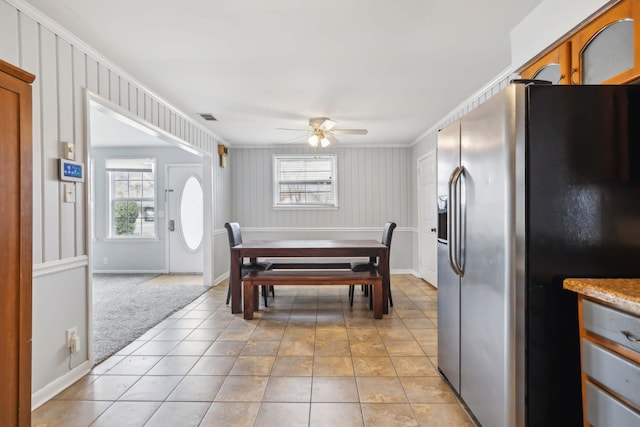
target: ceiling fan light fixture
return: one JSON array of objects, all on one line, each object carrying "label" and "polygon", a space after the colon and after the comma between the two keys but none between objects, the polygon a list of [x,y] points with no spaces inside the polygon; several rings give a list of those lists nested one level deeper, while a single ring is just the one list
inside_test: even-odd
[{"label": "ceiling fan light fixture", "polygon": [[322,148],[324,148],[330,145],[330,142],[328,138],[324,137],[320,140],[320,144]]},{"label": "ceiling fan light fixture", "polygon": [[314,133],[309,137],[308,142],[312,147],[317,147],[320,141],[320,139],[317,134]]}]

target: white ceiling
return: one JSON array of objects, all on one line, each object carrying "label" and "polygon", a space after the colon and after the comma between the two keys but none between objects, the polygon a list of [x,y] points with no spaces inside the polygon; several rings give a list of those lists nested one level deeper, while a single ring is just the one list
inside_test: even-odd
[{"label": "white ceiling", "polygon": [[[340,143],[370,145],[408,145],[464,100],[510,65],[509,31],[542,0],[326,0],[320,1],[294,0],[26,0],[65,27],[155,92],[232,145],[261,145],[282,143],[301,134],[275,128],[305,128],[309,117],[324,116],[339,122],[337,128],[367,128],[367,136],[339,136]],[[206,122],[196,113],[212,113],[219,121]]]}]

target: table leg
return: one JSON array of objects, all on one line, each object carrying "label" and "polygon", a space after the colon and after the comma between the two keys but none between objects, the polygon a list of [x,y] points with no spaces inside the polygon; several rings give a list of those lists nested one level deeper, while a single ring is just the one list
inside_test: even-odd
[{"label": "table leg", "polygon": [[383,288],[384,288],[382,279],[375,281],[372,287],[373,297],[373,303],[374,319],[383,319],[383,293],[384,295]]},{"label": "table leg", "polygon": [[241,278],[240,257],[235,253],[231,250],[231,259],[229,275],[229,281],[231,289],[231,311],[233,314],[242,312],[241,289]]},{"label": "table leg", "polygon": [[382,300],[383,308],[383,313],[388,315],[389,311],[389,305],[388,303],[389,299],[390,277],[389,258],[389,254],[388,249],[380,252],[379,257],[379,273],[382,277],[383,283],[383,296]]}]

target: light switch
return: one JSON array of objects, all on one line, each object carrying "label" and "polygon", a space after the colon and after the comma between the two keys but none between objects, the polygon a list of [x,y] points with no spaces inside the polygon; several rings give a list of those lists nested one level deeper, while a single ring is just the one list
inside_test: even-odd
[{"label": "light switch", "polygon": [[75,160],[75,144],[72,142],[63,142],[64,158],[70,160]]},{"label": "light switch", "polygon": [[75,184],[71,183],[65,183],[64,186],[64,202],[67,203],[75,203]]}]

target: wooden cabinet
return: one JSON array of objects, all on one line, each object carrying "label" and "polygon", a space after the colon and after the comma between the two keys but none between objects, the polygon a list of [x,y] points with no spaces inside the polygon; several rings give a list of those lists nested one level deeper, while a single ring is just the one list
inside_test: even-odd
[{"label": "wooden cabinet", "polygon": [[571,83],[576,84],[623,84],[636,80],[640,75],[640,0],[623,0],[602,14],[591,21],[572,36],[569,40],[571,47]]},{"label": "wooden cabinet", "polygon": [[626,84],[640,79],[640,0],[622,0],[587,23],[547,52],[519,71],[522,78],[548,80],[555,84]]},{"label": "wooden cabinet", "polygon": [[32,250],[32,101],[31,86],[34,76],[0,60],[0,144],[2,151],[0,158],[0,259],[0,344],[2,359],[0,366],[0,426],[30,426],[31,408],[31,322]]},{"label": "wooden cabinet", "polygon": [[538,59],[520,73],[523,79],[536,79],[549,81],[553,84],[569,84],[569,78],[571,69],[570,64],[570,43],[564,43]]}]

